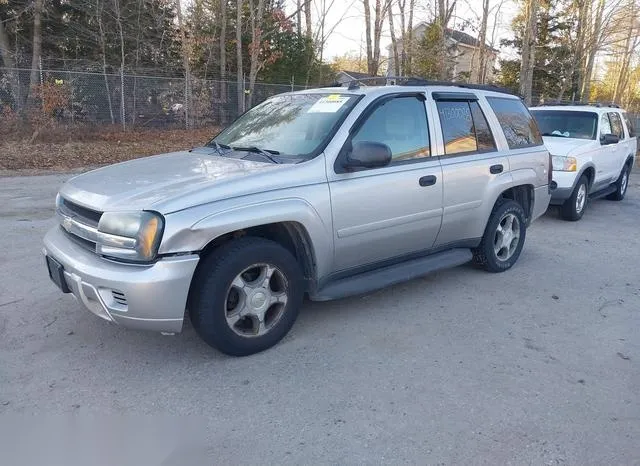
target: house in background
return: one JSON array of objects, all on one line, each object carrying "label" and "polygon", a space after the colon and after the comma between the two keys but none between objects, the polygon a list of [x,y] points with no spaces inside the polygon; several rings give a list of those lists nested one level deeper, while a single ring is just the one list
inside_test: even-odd
[{"label": "house in background", "polygon": [[[342,85],[348,84],[354,81],[374,78],[367,73],[350,71],[341,70],[336,75],[336,81]],[[385,77],[380,77],[383,79]],[[366,81],[364,84],[366,85]]]},{"label": "house in background", "polygon": [[[453,65],[452,74],[454,80],[459,80],[473,82],[478,82],[480,52],[480,48],[478,39],[464,32],[447,28],[444,33],[449,57]],[[494,69],[498,54],[498,50],[486,45],[486,65],[485,82],[491,82],[494,76]],[[420,22],[413,30],[413,34],[414,50],[423,38],[428,25],[426,22]],[[394,74],[395,65],[392,45],[388,45],[387,49],[389,58],[388,62],[387,75],[390,76]],[[398,54],[401,57],[404,49],[403,40],[397,40]]]}]

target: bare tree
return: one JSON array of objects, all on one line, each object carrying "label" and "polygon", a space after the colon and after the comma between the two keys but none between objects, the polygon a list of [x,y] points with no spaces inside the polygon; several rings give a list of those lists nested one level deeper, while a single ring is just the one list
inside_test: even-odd
[{"label": "bare tree", "polygon": [[11,52],[10,40],[6,31],[2,20],[0,18],[0,57],[3,61],[4,67],[8,69],[8,75],[16,108],[20,108],[22,102],[19,102],[19,86],[17,76],[14,70],[16,66],[14,58]]},{"label": "bare tree", "polygon": [[388,14],[390,35],[391,39],[391,46],[392,50],[393,58],[394,69],[392,71],[395,76],[400,76],[400,63],[398,45],[395,32],[394,21],[394,15],[392,2],[389,0],[389,4],[388,8],[389,10]]},{"label": "bare tree", "polygon": [[636,15],[638,11],[637,5],[635,0],[630,0],[624,14],[623,21],[627,23],[626,25],[620,25],[626,28],[624,40],[620,47],[621,49],[620,65],[617,78],[614,89],[613,98],[614,102],[621,102],[623,94],[629,83],[630,66],[632,57],[640,44],[640,37],[638,34],[638,27]]},{"label": "bare tree", "polygon": [[107,71],[106,46],[106,40],[103,22],[103,16],[104,4],[101,0],[97,0],[96,5],[96,20],[98,24],[99,32],[99,39],[101,51],[103,75],[105,84],[105,87],[111,123],[113,125],[115,121],[111,96],[111,92],[109,82]]},{"label": "bare tree", "polygon": [[[219,42],[219,49],[220,93],[220,102],[227,102],[226,64],[226,46],[227,24],[227,0],[219,0],[220,29]],[[224,123],[226,118],[226,113],[224,105],[220,105],[220,121]]]},{"label": "bare tree", "polygon": [[486,45],[487,32],[489,12],[490,0],[482,0],[482,13],[478,38],[479,65],[478,69],[476,83],[484,84],[486,80],[487,68],[487,60],[488,52]]},{"label": "bare tree", "polygon": [[250,12],[250,23],[252,39],[249,52],[250,58],[249,84],[248,107],[252,107],[252,99],[258,72],[261,67],[259,60],[262,46],[263,32],[264,8],[264,0],[257,0],[257,7],[255,4],[255,0],[249,0]]},{"label": "bare tree", "polygon": [[120,7],[120,3],[119,0],[114,0],[114,9],[116,16],[116,24],[117,24],[120,41],[120,51],[121,55],[120,72],[121,90],[120,88],[121,106],[121,121],[123,129],[126,129],[125,98],[124,70],[125,64],[125,46]]},{"label": "bare tree", "polygon": [[304,0],[304,6],[303,4],[305,18],[306,34],[307,38],[312,38],[313,33],[312,24],[312,11],[311,6],[312,0]]},{"label": "bare tree", "polygon": [[390,3],[386,0],[375,0],[373,24],[373,32],[372,29],[370,0],[362,0],[364,6],[365,20],[365,30],[367,55],[368,73],[372,76],[377,76],[380,64],[380,42],[382,30],[388,7]]},{"label": "bare tree", "polygon": [[448,56],[446,39],[448,26],[453,14],[456,4],[456,0],[438,0],[436,6],[436,23],[440,29],[438,49],[439,49],[437,56],[443,61],[439,65],[439,79],[446,80],[449,76],[449,66],[447,58]]},{"label": "bare tree", "polygon": [[537,29],[537,24],[538,0],[526,0],[524,13],[525,21],[525,28],[522,49],[522,56],[520,74],[520,93],[524,99],[527,105],[531,105],[532,101],[532,96],[533,74],[535,62],[535,49]]},{"label": "bare tree", "polygon": [[35,0],[34,7],[33,32],[32,58],[29,90],[27,92],[27,101],[32,102],[34,97],[33,92],[39,81],[39,73],[41,56],[42,40],[42,18],[44,7],[44,0]]},{"label": "bare tree", "polygon": [[242,42],[242,16],[243,0],[237,0],[236,23],[236,79],[237,89],[238,113],[244,112],[244,86],[243,65]]},{"label": "bare tree", "polygon": [[192,127],[191,108],[192,101],[191,96],[191,78],[190,61],[189,57],[190,53],[186,24],[184,23],[182,11],[181,0],[176,0],[176,2],[178,25],[181,34],[183,66],[185,75],[184,98],[184,102],[183,106],[185,118],[185,125],[188,130]]}]

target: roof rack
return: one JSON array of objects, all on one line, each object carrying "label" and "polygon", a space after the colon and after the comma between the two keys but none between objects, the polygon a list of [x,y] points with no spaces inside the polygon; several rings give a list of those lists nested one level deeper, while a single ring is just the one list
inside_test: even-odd
[{"label": "roof rack", "polygon": [[[517,95],[512,91],[498,86],[487,84],[473,84],[460,82],[429,80],[423,78],[407,76],[379,76],[356,79],[347,82],[349,91],[357,89],[363,84],[381,81],[383,85],[421,86],[454,86],[469,89],[490,91],[512,95]],[[340,84],[337,86],[341,87],[345,84]]]},{"label": "roof rack", "polygon": [[590,106],[599,107],[620,108],[620,106],[612,102],[610,103],[603,103],[595,101],[590,102],[574,101],[553,101],[549,102],[545,102],[537,105],[538,106]]}]

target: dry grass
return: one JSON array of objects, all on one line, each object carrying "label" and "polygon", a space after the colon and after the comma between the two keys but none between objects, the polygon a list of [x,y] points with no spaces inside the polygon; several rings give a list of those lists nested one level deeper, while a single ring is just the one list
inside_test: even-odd
[{"label": "dry grass", "polygon": [[203,128],[192,130],[154,130],[122,132],[90,131],[79,129],[68,129],[64,132],[40,136],[36,142],[30,144],[29,139],[0,141],[0,170],[69,170],[78,168],[99,166],[151,155],[196,147],[205,143],[219,131],[215,128]]}]

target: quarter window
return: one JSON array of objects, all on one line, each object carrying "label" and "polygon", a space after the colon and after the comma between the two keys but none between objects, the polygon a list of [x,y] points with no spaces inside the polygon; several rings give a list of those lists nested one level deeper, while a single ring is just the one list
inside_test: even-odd
[{"label": "quarter window", "polygon": [[517,99],[496,97],[486,97],[497,118],[501,126],[510,149],[515,149],[542,145],[543,143],[537,124],[521,100]]},{"label": "quarter window", "polygon": [[392,150],[392,161],[401,161],[430,157],[430,146],[426,110],[423,101],[414,96],[402,96],[385,102],[376,108],[352,137],[352,143],[367,141],[386,144]]},{"label": "quarter window", "polygon": [[438,101],[437,105],[445,146],[445,154],[449,155],[473,152],[495,150],[495,144],[487,122],[477,102],[473,101]]},{"label": "quarter window", "polygon": [[609,116],[611,123],[612,134],[617,135],[620,139],[624,139],[624,133],[621,119],[618,113],[614,112],[609,112]]}]

